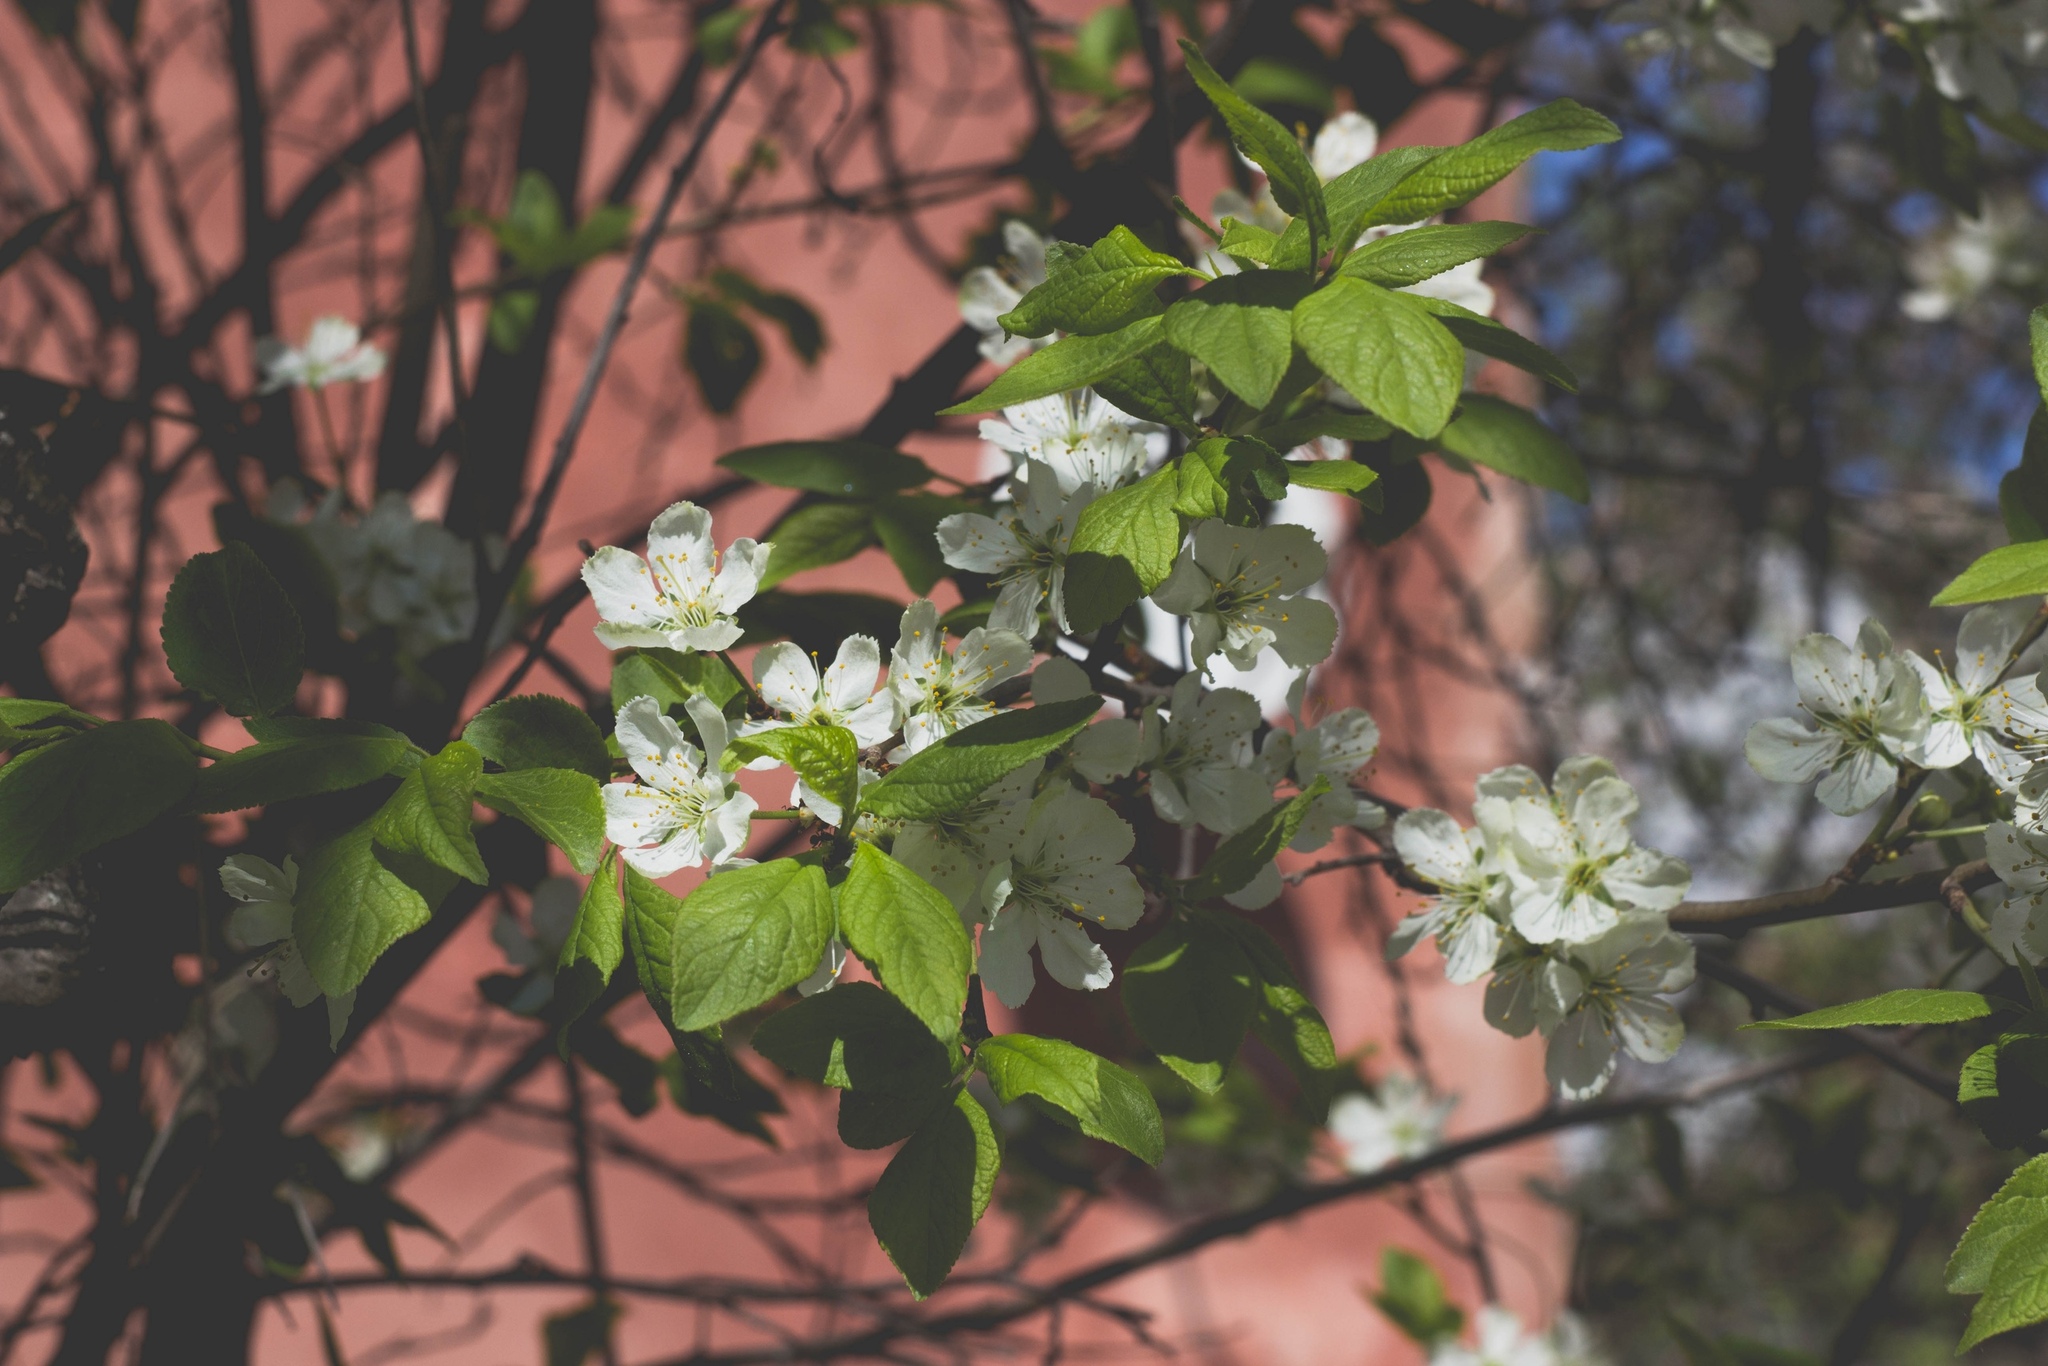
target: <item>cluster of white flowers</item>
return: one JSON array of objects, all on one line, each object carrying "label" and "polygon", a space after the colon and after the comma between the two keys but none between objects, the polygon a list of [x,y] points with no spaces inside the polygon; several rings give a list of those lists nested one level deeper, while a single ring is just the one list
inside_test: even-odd
[{"label": "cluster of white flowers", "polygon": [[1475,1342],[1469,1346],[1454,1340],[1436,1344],[1429,1355],[1428,1366],[1605,1366],[1583,1322],[1567,1311],[1559,1314],[1547,1334],[1525,1329],[1517,1315],[1501,1306],[1487,1305],[1475,1315]]},{"label": "cluster of white flowers", "polygon": [[342,628],[361,634],[380,627],[391,628],[401,651],[418,659],[443,646],[470,638],[478,611],[475,547],[438,523],[417,517],[404,494],[384,491],[366,514],[350,514],[340,489],[330,490],[308,513],[307,500],[297,484],[286,480],[271,491],[266,511],[273,520],[296,527],[306,535],[335,578]]},{"label": "cluster of white flowers", "polygon": [[1625,40],[1630,52],[1642,60],[1668,56],[1683,69],[1709,79],[1735,79],[1775,65],[1777,50],[1795,37],[1803,23],[1825,33],[1834,26],[1834,0],[1744,0],[1738,5],[1725,0],[1625,0],[1605,14],[1607,21],[1634,29]]},{"label": "cluster of white flowers", "polygon": [[1974,100],[1986,111],[1994,115],[2010,114],[2019,108],[2019,89],[2008,64],[2035,66],[2048,64],[2048,0],[1883,0],[1881,8],[1919,33],[1935,87],[1949,100]]},{"label": "cluster of white flowers", "polygon": [[315,319],[303,344],[295,347],[277,337],[260,338],[255,344],[255,357],[262,374],[258,391],[267,394],[290,386],[316,391],[333,384],[370,381],[381,375],[387,362],[384,353],[374,345],[362,341],[359,326],[343,317],[328,315]]},{"label": "cluster of white flowers", "polygon": [[1434,1097],[1418,1079],[1395,1073],[1382,1080],[1372,1096],[1354,1092],[1339,1097],[1330,1108],[1326,1127],[1342,1149],[1346,1169],[1358,1173],[1369,1173],[1425,1154],[1440,1144],[1445,1122],[1457,1100]]},{"label": "cluster of white flowers", "polygon": [[1690,889],[1691,872],[1681,860],[1635,844],[1627,827],[1639,808],[1635,792],[1605,759],[1580,755],[1561,764],[1548,788],[1536,773],[1519,765],[1496,770],[1479,779],[1470,830],[1439,810],[1404,812],[1394,827],[1394,846],[1412,874],[1439,890],[1437,896],[1398,926],[1388,950],[1398,958],[1425,937],[1434,937],[1452,982],[1472,982],[1492,972],[1484,1004],[1488,1022],[1516,1037],[1538,1030],[1548,1041],[1545,1071],[1561,1095],[1579,1100],[1597,1094],[1610,1082],[1621,1049],[1644,1061],[1666,1062],[1683,1042],[1683,1023],[1666,997],[1693,980],[1693,946],[1668,928],[1666,915]]},{"label": "cluster of white flowers", "polygon": [[1958,216],[1952,224],[1916,240],[1905,255],[1905,267],[1914,287],[1900,297],[1901,312],[1918,322],[1938,322],[1957,316],[1997,285],[2021,291],[2038,285],[2044,269],[2039,244],[2040,219],[2026,195],[1996,192],[1986,195],[1978,217]]}]

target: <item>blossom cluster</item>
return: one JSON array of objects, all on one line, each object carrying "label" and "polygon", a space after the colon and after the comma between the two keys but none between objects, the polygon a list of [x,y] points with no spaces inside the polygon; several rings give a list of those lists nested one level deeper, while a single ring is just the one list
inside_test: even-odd
[{"label": "blossom cluster", "polygon": [[388,627],[401,651],[417,659],[443,647],[469,638],[475,626],[478,607],[475,547],[435,521],[417,516],[404,494],[388,490],[362,515],[351,514],[340,490],[332,489],[311,505],[298,485],[286,480],[271,491],[267,509],[270,519],[298,529],[308,539],[334,579],[342,628],[358,635]]},{"label": "blossom cluster", "polygon": [[1394,824],[1393,842],[1407,870],[1437,893],[1396,928],[1388,953],[1400,957],[1426,937],[1435,939],[1452,982],[1472,982],[1491,974],[1483,1006],[1488,1023],[1518,1038],[1536,1030],[1547,1039],[1546,1073],[1560,1094],[1573,1099],[1596,1095],[1610,1082],[1622,1050],[1644,1061],[1666,1062],[1683,1042],[1683,1023],[1667,996],[1686,987],[1693,978],[1693,946],[1669,928],[1665,915],[1685,898],[1692,876],[1683,861],[1635,843],[1628,828],[1639,807],[1637,795],[1605,759],[1583,755],[1561,763],[1548,786],[1526,766],[1499,768],[1478,779],[1473,827],[1463,828],[1442,810],[1404,811]]}]

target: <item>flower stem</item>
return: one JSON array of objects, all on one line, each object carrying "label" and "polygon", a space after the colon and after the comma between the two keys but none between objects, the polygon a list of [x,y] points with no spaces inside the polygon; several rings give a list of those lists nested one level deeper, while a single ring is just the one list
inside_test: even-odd
[{"label": "flower stem", "polygon": [[1909,832],[1916,838],[1926,840],[1960,837],[1983,834],[1989,829],[1988,823],[1921,831]]},{"label": "flower stem", "polygon": [[772,714],[772,710],[765,701],[755,686],[725,650],[719,650],[716,655],[723,662],[749,698],[750,709],[764,716]]}]

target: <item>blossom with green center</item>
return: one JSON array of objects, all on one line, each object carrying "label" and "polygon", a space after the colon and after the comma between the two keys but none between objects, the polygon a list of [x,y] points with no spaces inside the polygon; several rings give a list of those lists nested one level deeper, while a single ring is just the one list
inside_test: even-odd
[{"label": "blossom with green center", "polygon": [[1270,645],[1288,665],[1305,669],[1329,656],[1338,626],[1330,604],[1299,594],[1322,577],[1328,559],[1310,529],[1291,525],[1251,528],[1233,527],[1219,520],[1202,521],[1151,601],[1165,611],[1191,619],[1191,659],[1206,672],[1210,660],[1220,652],[1241,670],[1253,669],[1259,655]]},{"label": "blossom with green center", "polygon": [[944,561],[951,566],[979,573],[1002,585],[1017,582],[1032,584],[1041,597],[1049,597],[1050,614],[1062,630],[1067,630],[1064,589],[1067,552],[1080,514],[1095,497],[1095,485],[1084,481],[1070,494],[1063,494],[1054,475],[1039,461],[1028,462],[1039,473],[1021,489],[1020,503],[995,518],[977,513],[951,514],[937,523],[936,534]]},{"label": "blossom with green center", "polygon": [[929,599],[920,599],[903,612],[899,640],[893,652],[888,683],[904,716],[902,726],[903,744],[888,757],[897,763],[962,728],[995,715],[997,708],[982,695],[997,684],[1030,670],[1033,652],[1027,639],[1006,623],[1014,619],[1012,612],[991,613],[990,626],[972,628],[952,654],[945,650],[938,610]]},{"label": "blossom with green center", "polygon": [[1022,487],[1046,473],[1057,481],[1057,492],[1071,496],[1085,484],[1105,493],[1137,478],[1151,453],[1151,441],[1143,425],[1088,388],[1032,400],[1002,410],[1002,420],[982,420],[979,430],[983,439],[1009,455],[1013,465],[1012,484]]},{"label": "blossom with green center", "polygon": [[1667,911],[1682,901],[1690,885],[1691,872],[1682,860],[1634,845],[1627,826],[1640,807],[1637,796],[1606,759],[1579,755],[1560,764],[1546,798],[1519,797],[1512,800],[1512,841],[1506,862],[1511,919],[1516,931],[1533,944],[1585,942],[1606,934],[1627,911]]},{"label": "blossom with green center", "polygon": [[2033,678],[2000,681],[2016,645],[2039,609],[2032,600],[1979,607],[1966,615],[1959,629],[1954,673],[1907,651],[1902,657],[1918,676],[1930,716],[1926,732],[1906,756],[1927,769],[1951,768],[1974,755],[1992,780],[2003,790],[2014,790],[2026,776],[2034,758],[2048,748],[2048,703]]},{"label": "blossom with green center", "polygon": [[1272,780],[1254,765],[1251,736],[1261,720],[1257,700],[1238,688],[1203,689],[1198,675],[1188,673],[1176,681],[1163,719],[1156,711],[1145,719],[1142,758],[1149,773],[1151,801],[1160,818],[1185,828],[1198,826],[1226,835],[1239,831],[1272,808]]},{"label": "blossom with green center", "polygon": [[1444,958],[1447,980],[1461,984],[1476,981],[1493,968],[1499,952],[1507,909],[1508,883],[1497,857],[1490,855],[1486,832],[1478,827],[1463,831],[1449,814],[1429,808],[1405,811],[1394,824],[1393,845],[1410,872],[1439,890],[1422,910],[1403,919],[1388,940],[1388,957],[1402,957],[1425,936],[1433,936]]},{"label": "blossom with green center", "polygon": [[1121,863],[1134,846],[1134,832],[1108,804],[1062,785],[1049,788],[1033,805],[1008,857],[995,864],[984,879],[981,904],[990,921],[980,938],[978,969],[983,981],[1006,1007],[1020,1008],[1035,985],[1029,952],[1035,945],[1045,969],[1056,981],[1074,990],[1101,990],[1115,977],[1106,954],[1081,928],[1082,921],[1122,930],[1135,924],[1143,912],[1143,897],[1133,873]]},{"label": "blossom with green center", "polygon": [[1900,656],[1892,653],[1890,635],[1874,619],[1863,622],[1854,648],[1833,636],[1816,633],[1804,637],[1791,651],[1791,669],[1802,707],[1819,729],[1810,730],[1794,717],[1760,721],[1749,731],[1744,748],[1749,763],[1764,778],[1777,782],[1802,783],[1820,779],[1816,795],[1831,812],[1848,816],[1869,808],[1894,788],[1901,763],[1919,745],[1930,724],[1919,674]]},{"label": "blossom with green center", "polygon": [[708,862],[715,866],[737,861],[744,848],[756,802],[735,787],[720,765],[727,740],[727,721],[714,703],[695,694],[685,704],[706,748],[700,752],[651,696],[631,698],[618,712],[615,731],[620,749],[640,781],[607,784],[601,788],[606,814],[606,837],[620,848],[621,856],[640,873],[657,878]]},{"label": "blossom with green center", "polygon": [[677,502],[660,514],[650,527],[647,540],[652,569],[635,554],[617,547],[603,547],[586,561],[581,572],[601,619],[594,633],[606,647],[663,646],[688,651],[718,652],[733,646],[743,633],[733,614],[755,596],[772,547],[745,537],[732,541],[721,564],[712,539],[710,512],[689,502]]},{"label": "blossom with green center", "polygon": [[1364,1174],[1427,1153],[1441,1142],[1444,1124],[1456,1102],[1455,1098],[1436,1098],[1419,1080],[1396,1073],[1380,1082],[1373,1097],[1351,1092],[1337,1099],[1330,1108],[1326,1127],[1343,1148],[1346,1169]]},{"label": "blossom with green center", "polygon": [[1599,938],[1571,949],[1562,960],[1563,971],[1547,972],[1538,1002],[1539,1025],[1549,1037],[1545,1073],[1562,1098],[1584,1100],[1603,1091],[1614,1072],[1620,1049],[1645,1062],[1662,1063],[1675,1055],[1683,1040],[1684,1024],[1673,1004],[1661,998],[1690,984],[1695,973],[1693,944],[1670,930],[1663,915],[1632,912]]}]

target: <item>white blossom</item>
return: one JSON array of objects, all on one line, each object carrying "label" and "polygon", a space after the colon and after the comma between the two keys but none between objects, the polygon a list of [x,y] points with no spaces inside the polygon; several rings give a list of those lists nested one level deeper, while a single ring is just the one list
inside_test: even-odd
[{"label": "white blossom", "polygon": [[2025,289],[2037,284],[2040,276],[2039,217],[2026,196],[1994,192],[1985,196],[1978,217],[1958,215],[1952,225],[1916,240],[1905,254],[1905,269],[1914,287],[1900,297],[1901,312],[1917,322],[1939,322],[1957,315],[1996,285]]},{"label": "white blossom", "polygon": [[1974,100],[1992,115],[2013,113],[2019,106],[2019,88],[2007,66],[2008,61],[2040,66],[2048,55],[2048,3],[2036,0],[1888,0],[1882,6],[1903,22],[1923,27],[1925,56],[1937,91],[1952,101]]},{"label": "white blossom", "polygon": [[878,684],[881,665],[879,644],[871,637],[857,633],[843,639],[832,663],[820,673],[815,657],[792,642],[781,641],[762,646],[753,659],[753,672],[760,698],[777,713],[777,719],[742,723],[742,735],[790,725],[844,727],[862,749],[878,746],[897,729],[897,706],[894,694]]},{"label": "white blossom", "polygon": [[1191,659],[1206,671],[1209,661],[1219,652],[1240,669],[1250,670],[1269,645],[1290,667],[1305,668],[1326,659],[1334,644],[1338,622],[1329,604],[1299,594],[1322,577],[1328,563],[1322,547],[1308,528],[1286,525],[1242,529],[1214,519],[1202,521],[1151,601],[1171,614],[1191,618]]},{"label": "white blossom", "polygon": [[647,541],[652,570],[634,553],[617,547],[604,547],[586,561],[581,572],[600,617],[596,635],[608,649],[647,645],[706,652],[722,651],[735,644],[743,633],[733,614],[755,596],[772,547],[745,537],[732,541],[721,564],[712,539],[712,519],[709,511],[688,502],[677,502],[660,514],[650,526]]},{"label": "white blossom", "polygon": [[1608,932],[1625,912],[1667,911],[1682,901],[1691,883],[1690,870],[1682,860],[1634,844],[1627,826],[1641,806],[1634,790],[1617,775],[1611,763],[1595,756],[1576,756],[1558,766],[1549,800],[1514,799],[1512,855],[1507,864],[1511,920],[1517,932],[1534,944],[1587,942]]},{"label": "white blossom", "polygon": [[1310,852],[1326,846],[1338,825],[1374,829],[1386,821],[1383,807],[1352,792],[1350,782],[1375,757],[1380,739],[1379,729],[1368,713],[1356,707],[1335,711],[1313,725],[1301,725],[1306,673],[1301,674],[1289,694],[1290,708],[1297,720],[1294,732],[1276,728],[1269,732],[1259,757],[1260,766],[1274,783],[1290,778],[1304,790],[1323,777],[1331,788],[1312,802],[1289,848]]},{"label": "white blossom", "polygon": [[995,685],[1030,670],[1033,652],[1026,637],[991,618],[991,626],[970,629],[953,653],[946,652],[937,609],[928,599],[919,599],[902,614],[899,640],[893,651],[888,684],[901,709],[903,744],[888,757],[897,763],[962,728],[995,715],[998,708],[981,696]]},{"label": "white blossom", "polygon": [[1903,656],[1918,675],[1930,715],[1928,729],[1907,757],[1926,768],[1941,769],[1955,766],[1973,755],[2000,789],[2011,791],[2024,779],[2033,759],[2048,742],[2048,703],[2031,677],[1999,682],[2018,640],[2038,610],[2032,601],[1982,606],[1967,614],[1959,630],[1953,674],[1910,651]]},{"label": "white blossom", "polygon": [[303,344],[295,347],[275,336],[257,340],[254,354],[263,373],[258,392],[268,394],[289,386],[317,391],[331,384],[375,380],[383,371],[387,360],[382,350],[362,340],[359,326],[341,316],[327,315],[315,319]]},{"label": "white blossom", "polygon": [[1047,278],[1046,254],[1048,242],[1025,223],[1011,219],[1002,226],[1007,258],[1001,267],[978,266],[966,273],[957,298],[962,321],[981,334],[980,354],[1000,366],[1007,366],[1056,339],[1051,335],[1041,338],[1009,337],[997,319],[1017,306],[1024,294]]},{"label": "white blossom", "polygon": [[1363,1174],[1422,1155],[1441,1144],[1444,1124],[1456,1103],[1455,1098],[1436,1098],[1418,1079],[1395,1073],[1380,1082],[1373,1097],[1351,1092],[1338,1098],[1331,1106],[1326,1126],[1343,1149],[1346,1169]]},{"label": "white blossom", "polygon": [[1023,829],[1043,762],[1034,761],[995,782],[959,811],[927,823],[907,823],[896,838],[891,855],[948,896],[967,921],[979,919],[981,886],[990,869],[1010,855]]},{"label": "white blossom", "polygon": [[[1068,757],[1074,771],[1092,782],[1107,783],[1129,775],[1145,761],[1145,730],[1139,721],[1127,718],[1106,718],[1084,728],[1067,745]],[[1056,654],[1038,667],[1031,677],[1031,694],[1035,704],[1049,704],[1094,695],[1094,688],[1084,670],[1070,659]]]},{"label": "white blossom", "polygon": [[1063,985],[1076,990],[1099,990],[1109,985],[1114,975],[1106,954],[1081,928],[1082,920],[1122,930],[1136,923],[1143,911],[1143,897],[1132,871],[1120,863],[1133,848],[1134,833],[1107,803],[1056,785],[1035,803],[1009,856],[995,865],[983,880],[982,903],[990,922],[980,937],[978,969],[985,984],[1010,1009],[1021,1007],[1031,994],[1035,979],[1028,954],[1035,944],[1047,973]]},{"label": "white blossom", "polygon": [[835,935],[828,943],[813,974],[798,984],[797,990],[801,996],[812,996],[836,985],[848,960],[847,946]]},{"label": "white blossom", "polygon": [[[246,950],[276,944],[261,962],[274,974],[280,991],[293,1006],[304,1007],[324,995],[304,962],[292,930],[298,866],[288,856],[282,868],[251,854],[236,854],[224,860],[219,875],[224,890],[240,904],[230,916],[225,931],[231,943]],[[355,991],[325,997],[331,1047],[338,1047],[353,1008]]]},{"label": "white blossom", "polygon": [[467,639],[474,629],[477,611],[475,547],[436,522],[417,517],[404,494],[384,491],[368,512],[358,518],[346,517],[342,491],[330,489],[304,522],[305,496],[296,484],[286,481],[273,490],[266,510],[272,520],[299,527],[334,575],[341,627],[357,635],[389,627],[402,651],[418,659],[443,646]]},{"label": "white blossom", "polygon": [[1639,60],[1668,55],[1684,69],[1711,79],[1737,79],[1774,67],[1779,41],[1753,20],[1750,5],[1739,9],[1723,0],[1627,0],[1608,11],[1605,19],[1619,25],[1642,25],[1625,39],[1625,47]]},{"label": "white blossom", "polygon": [[1990,918],[1989,942],[1995,951],[2011,962],[2023,955],[2033,964],[2048,959],[2048,832],[2002,821],[1991,824],[1985,835],[1985,858],[2006,891],[2003,901]]},{"label": "white blossom", "polygon": [[1432,1347],[1426,1366],[1605,1366],[1593,1350],[1589,1335],[1582,1322],[1568,1312],[1560,1313],[1548,1335],[1524,1329],[1519,1318],[1510,1310],[1491,1304],[1481,1307],[1474,1317],[1475,1343],[1469,1347],[1450,1339]]},{"label": "white blossom", "polygon": [[1317,175],[1324,183],[1333,180],[1369,160],[1377,150],[1379,131],[1373,120],[1356,111],[1342,111],[1328,118],[1318,131],[1312,144],[1310,160]]},{"label": "white blossom", "polygon": [[1854,648],[1834,637],[1818,633],[1805,636],[1791,651],[1792,672],[1802,708],[1820,729],[1810,730],[1794,717],[1761,721],[1750,729],[1744,746],[1748,761],[1760,775],[1775,782],[1805,783],[1825,774],[1816,791],[1821,802],[1838,815],[1851,815],[1868,808],[1893,789],[1901,760],[1917,747],[1929,723],[1918,673],[1892,650],[1889,634],[1874,619],[1864,622]]},{"label": "white blossom", "polygon": [[1628,914],[1598,940],[1572,948],[1564,962],[1567,971],[1547,974],[1546,984],[1555,994],[1548,1004],[1562,1013],[1553,1025],[1541,1018],[1545,1002],[1539,1000],[1539,1025],[1547,1026],[1546,1075],[1563,1098],[1585,1100],[1605,1089],[1616,1067],[1618,1047],[1645,1062],[1667,1062],[1683,1042],[1684,1025],[1675,1007],[1661,997],[1689,986],[1694,976],[1694,948],[1688,939],[1671,931],[1661,914]]},{"label": "white blossom", "polygon": [[1042,462],[1026,460],[1035,477],[1023,485],[1019,502],[995,518],[979,513],[955,513],[939,521],[935,532],[946,564],[988,576],[996,583],[1029,582],[1048,598],[1051,615],[1062,631],[1067,629],[1064,589],[1066,557],[1078,518],[1095,496],[1095,485],[1084,481],[1072,493],[1063,493],[1055,475]]},{"label": "white blossom", "polygon": [[1144,762],[1149,774],[1152,805],[1161,819],[1183,827],[1201,826],[1224,835],[1240,830],[1272,807],[1271,781],[1253,765],[1251,736],[1261,720],[1257,700],[1234,687],[1204,691],[1198,675],[1188,673],[1175,682],[1163,720],[1155,711],[1145,722]]},{"label": "white blossom", "polygon": [[1394,822],[1394,847],[1411,873],[1440,889],[1422,910],[1404,918],[1389,938],[1388,955],[1397,958],[1406,954],[1423,936],[1433,936],[1445,961],[1446,978],[1458,985],[1476,981],[1493,968],[1501,943],[1501,923],[1505,919],[1507,880],[1489,851],[1486,834],[1479,826],[1464,830],[1445,812],[1425,808],[1406,811]]},{"label": "white blossom", "polygon": [[715,867],[739,861],[747,841],[751,817],[757,807],[753,798],[738,790],[721,766],[728,723],[715,704],[696,694],[685,705],[706,747],[701,751],[685,738],[679,725],[650,696],[631,698],[617,713],[615,732],[622,753],[639,781],[607,784],[601,789],[606,813],[606,836],[631,866],[655,879],[708,862]]},{"label": "white blossom", "polygon": [[1088,388],[1038,399],[1003,409],[1001,420],[985,419],[980,424],[980,436],[1007,454],[1013,465],[1013,485],[1028,485],[1040,465],[1050,472],[1063,495],[1074,495],[1085,483],[1101,494],[1133,480],[1144,468],[1152,448],[1147,426],[1123,412]]}]

